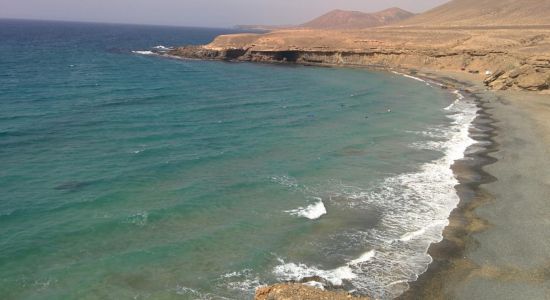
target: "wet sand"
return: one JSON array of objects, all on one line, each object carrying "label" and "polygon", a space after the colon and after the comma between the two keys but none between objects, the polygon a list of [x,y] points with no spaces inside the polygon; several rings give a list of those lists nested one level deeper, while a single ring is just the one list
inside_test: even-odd
[{"label": "wet sand", "polygon": [[411,285],[411,289],[399,298],[409,299],[550,299],[550,96],[523,92],[501,92],[487,91],[468,75],[448,73],[432,73],[428,75],[449,80],[471,91],[479,100],[481,111],[475,125],[482,130],[472,130],[473,137],[485,144],[485,149],[467,155],[467,159],[457,162],[453,168],[461,183],[457,188],[462,200],[459,206],[451,215],[451,224],[444,231],[445,239],[440,243],[432,245],[430,252],[434,259],[427,272]]}]

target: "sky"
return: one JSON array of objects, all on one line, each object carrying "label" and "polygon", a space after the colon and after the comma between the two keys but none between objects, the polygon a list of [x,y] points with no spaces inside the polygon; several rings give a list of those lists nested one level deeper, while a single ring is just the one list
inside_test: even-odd
[{"label": "sky", "polygon": [[241,24],[283,25],[300,24],[323,14],[333,9],[357,10],[367,12],[372,12],[395,6],[417,13],[425,11],[449,0],[0,0],[0,18],[35,19],[121,23],[216,27],[230,27]]}]

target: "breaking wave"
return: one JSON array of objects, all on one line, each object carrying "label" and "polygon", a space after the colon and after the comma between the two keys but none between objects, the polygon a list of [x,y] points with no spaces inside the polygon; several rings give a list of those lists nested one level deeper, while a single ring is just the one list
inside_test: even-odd
[{"label": "breaking wave", "polygon": [[[417,279],[419,275],[425,272],[432,259],[427,252],[429,246],[442,240],[443,229],[448,225],[448,216],[460,201],[455,189],[458,182],[451,168],[455,161],[463,158],[467,148],[474,144],[474,140],[469,136],[469,130],[477,114],[478,108],[472,99],[468,99],[456,90],[457,100],[444,110],[452,122],[448,128],[437,128],[420,134],[437,139],[429,142],[429,147],[442,153],[443,157],[423,165],[415,172],[401,174],[387,178],[368,190],[346,186],[332,194],[348,199],[350,207],[358,209],[372,207],[378,207],[383,213],[379,226],[353,233],[353,238],[366,241],[374,249],[357,258],[349,257],[348,262],[335,269],[324,269],[318,266],[310,266],[300,263],[282,261],[273,269],[273,273],[281,281],[301,281],[308,278],[320,278],[327,283],[334,285],[351,285],[355,291],[380,299],[391,299],[399,295],[408,288],[408,283]],[[291,211],[295,213],[304,213],[307,209]]]},{"label": "breaking wave", "polygon": [[314,204],[309,205],[305,207],[300,207],[296,209],[287,211],[286,212],[291,214],[291,215],[308,218],[308,219],[313,220],[317,219],[326,214],[327,214],[327,211],[325,206],[321,198],[315,197],[314,197],[316,201]]}]

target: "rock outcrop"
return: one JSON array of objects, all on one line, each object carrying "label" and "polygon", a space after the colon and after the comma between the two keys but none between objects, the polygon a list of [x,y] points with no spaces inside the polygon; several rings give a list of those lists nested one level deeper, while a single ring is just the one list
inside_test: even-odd
[{"label": "rock outcrop", "polygon": [[[280,30],[262,34],[240,34],[219,36],[212,43],[203,46],[183,47],[171,51],[170,55],[188,58],[208,59],[349,66],[362,66],[390,68],[431,69],[468,72],[477,75],[489,88],[501,90],[549,91],[548,79],[550,71],[550,0],[453,0],[432,10],[387,27],[337,31],[333,30],[304,29]],[[335,21],[347,23],[348,14],[342,11],[335,11],[326,18],[322,18],[311,27],[324,28]],[[380,20],[392,20],[392,16],[400,16],[403,12],[394,8],[378,14]]]},{"label": "rock outcrop", "polygon": [[513,89],[513,88],[530,91],[539,91],[548,90],[550,87],[550,56],[546,57],[534,57],[522,62],[522,65],[508,70],[500,70],[488,76],[484,81],[486,85],[496,90],[500,90]]},{"label": "rock outcrop", "polygon": [[260,288],[256,291],[255,300],[351,300],[371,300],[371,298],[365,297],[357,297],[345,292],[334,292],[326,291],[305,285],[301,284],[278,284],[276,285]]},{"label": "rock outcrop", "polygon": [[541,91],[550,89],[550,57],[526,57],[505,51],[489,50],[456,50],[448,49],[444,50],[428,49],[385,48],[362,50],[318,49],[320,50],[302,49],[268,50],[257,49],[253,46],[245,48],[215,48],[199,46],[177,48],[168,53],[173,56],[198,59],[227,60],[269,63],[294,63],[308,65],[357,66],[376,68],[424,69],[426,68],[467,72],[480,75],[489,73],[484,82],[487,86],[496,90],[516,90]]}]

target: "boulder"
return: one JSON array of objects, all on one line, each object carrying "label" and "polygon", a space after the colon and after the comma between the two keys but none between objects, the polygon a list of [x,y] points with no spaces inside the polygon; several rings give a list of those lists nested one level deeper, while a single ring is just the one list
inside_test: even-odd
[{"label": "boulder", "polygon": [[522,89],[532,91],[537,91],[544,90],[549,88],[550,77],[550,73],[542,72],[531,72],[518,77],[517,78],[517,86]]},{"label": "boulder", "polygon": [[532,66],[528,65],[523,65],[523,66],[513,69],[512,71],[508,73],[508,75],[510,78],[514,78],[514,79],[520,76],[528,73],[531,71],[532,71]]},{"label": "boulder", "polygon": [[510,86],[509,82],[505,79],[499,79],[489,83],[489,85],[490,87],[495,90],[505,90]]},{"label": "boulder", "polygon": [[492,82],[496,80],[506,72],[503,70],[498,70],[485,78],[484,82],[487,86],[488,85]]}]

